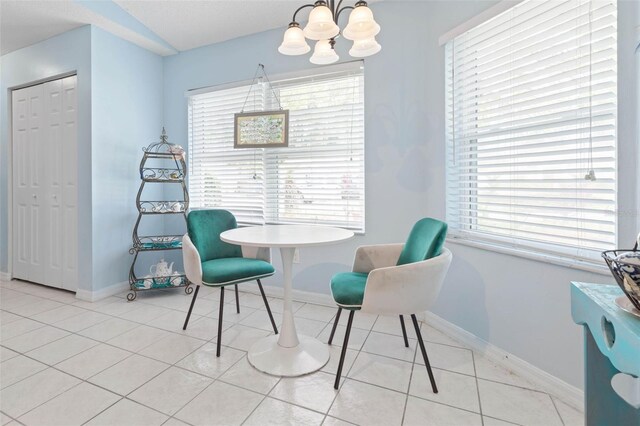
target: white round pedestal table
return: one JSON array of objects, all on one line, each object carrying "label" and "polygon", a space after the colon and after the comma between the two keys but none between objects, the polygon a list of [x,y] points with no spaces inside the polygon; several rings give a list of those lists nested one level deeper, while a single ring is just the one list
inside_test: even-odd
[{"label": "white round pedestal table", "polygon": [[248,353],[248,361],[260,371],[277,376],[294,377],[317,371],[327,363],[330,355],[327,345],[314,338],[297,334],[292,309],[292,270],[295,248],[324,245],[343,241],[353,237],[353,232],[344,229],[322,226],[288,225],[266,225],[262,226],[239,228],[226,231],[219,235],[222,241],[243,246],[279,248],[282,256],[284,283],[284,309],[282,323],[279,334],[266,337],[253,344]]}]

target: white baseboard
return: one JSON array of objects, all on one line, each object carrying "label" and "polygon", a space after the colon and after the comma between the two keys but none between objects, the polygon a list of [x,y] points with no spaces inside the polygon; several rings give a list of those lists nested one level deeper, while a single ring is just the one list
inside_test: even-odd
[{"label": "white baseboard", "polygon": [[584,392],[576,387],[519,358],[459,327],[430,312],[425,312],[425,319],[426,323],[487,357],[502,366],[528,380],[544,391],[579,410],[584,411]]},{"label": "white baseboard", "polygon": [[[301,302],[333,307],[337,307],[333,299],[330,295],[293,289],[292,292],[292,296],[293,300]],[[284,294],[284,289],[281,287],[263,285],[266,296],[282,298]],[[259,295],[260,295],[259,289],[252,287],[245,287],[242,291]]]},{"label": "white baseboard", "polygon": [[100,300],[127,290],[130,288],[128,280],[124,282],[116,283],[100,290],[92,291],[81,289],[76,290],[76,298],[82,300],[91,302],[95,302]]},{"label": "white baseboard", "polygon": [[0,279],[2,279],[4,281],[9,281],[11,280],[11,276],[8,272],[2,271],[0,271]]}]

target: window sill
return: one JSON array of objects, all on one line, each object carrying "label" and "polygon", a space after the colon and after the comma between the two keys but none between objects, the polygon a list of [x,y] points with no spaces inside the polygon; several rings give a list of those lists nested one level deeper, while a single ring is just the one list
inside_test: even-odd
[{"label": "window sill", "polygon": [[572,269],[580,270],[611,277],[611,273],[604,262],[601,264],[594,261],[579,260],[559,255],[555,255],[537,252],[530,250],[508,247],[493,243],[481,241],[455,236],[448,236],[446,242],[468,246],[499,253],[523,258],[545,263],[561,266]]}]

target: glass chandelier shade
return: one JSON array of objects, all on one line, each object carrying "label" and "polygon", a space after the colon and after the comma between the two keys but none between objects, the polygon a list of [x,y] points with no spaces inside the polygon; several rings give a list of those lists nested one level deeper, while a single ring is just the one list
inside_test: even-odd
[{"label": "glass chandelier shade", "polygon": [[303,31],[296,22],[292,22],[289,27],[285,32],[282,43],[277,50],[284,55],[302,55],[308,53],[311,49],[307,43]]},{"label": "glass chandelier shade", "polygon": [[[340,36],[354,42],[349,52],[352,57],[359,58],[367,57],[378,53],[382,48],[375,38],[380,31],[380,25],[374,20],[373,13],[369,8],[365,0],[357,0],[353,6],[347,5],[341,6],[344,0],[318,0],[313,3],[301,5],[294,13],[292,20],[284,34],[282,42],[278,48],[279,52],[285,55],[302,55],[308,53],[311,49],[307,40],[316,41],[310,62],[319,65],[330,64],[338,61],[339,57],[334,47]],[[309,8],[311,9],[306,26],[302,29],[298,23],[296,17],[300,11]],[[341,16],[346,16],[346,11],[350,11],[346,27],[341,31],[338,23]]]},{"label": "glass chandelier shade", "polygon": [[320,40],[316,42],[313,54],[310,59],[310,62],[317,65],[324,65],[333,63],[338,61],[339,57],[330,42],[330,40]]},{"label": "glass chandelier shade", "polygon": [[339,34],[340,30],[338,26],[334,21],[332,11],[328,8],[324,2],[317,2],[310,14],[308,22],[303,31],[304,36],[312,40],[323,40],[332,38]]},{"label": "glass chandelier shade", "polygon": [[377,35],[380,31],[380,27],[374,19],[372,12],[365,3],[365,4],[356,5],[350,14],[348,24],[341,34],[347,39],[355,41],[368,39]]},{"label": "glass chandelier shade", "polygon": [[355,40],[352,47],[349,51],[349,54],[353,57],[360,58],[369,56],[373,55],[377,53],[381,50],[381,45],[376,41],[374,37],[369,38],[361,40]]}]

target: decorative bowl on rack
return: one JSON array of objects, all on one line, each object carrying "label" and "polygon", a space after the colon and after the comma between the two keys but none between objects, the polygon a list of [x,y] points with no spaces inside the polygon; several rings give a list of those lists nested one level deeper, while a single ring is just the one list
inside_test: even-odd
[{"label": "decorative bowl on rack", "polygon": [[183,156],[184,152],[185,152],[183,148],[179,145],[171,145],[169,149],[169,152],[175,156]]},{"label": "decorative bowl on rack", "polygon": [[632,250],[614,250],[604,251],[602,255],[616,281],[627,297],[632,303],[636,309],[640,310],[640,251],[636,249]]}]

